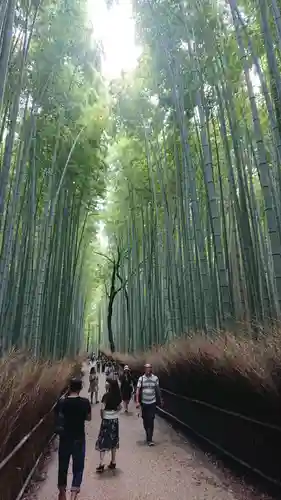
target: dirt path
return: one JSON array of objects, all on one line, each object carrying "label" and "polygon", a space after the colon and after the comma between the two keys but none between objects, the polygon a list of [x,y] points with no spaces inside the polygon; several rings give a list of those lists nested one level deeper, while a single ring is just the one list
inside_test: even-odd
[{"label": "dirt path", "polygon": [[[249,491],[230,479],[226,479],[207,459],[202,452],[192,447],[165,422],[161,418],[156,419],[155,440],[156,444],[154,448],[149,448],[143,443],[144,436],[141,419],[137,416],[133,403],[131,403],[131,414],[120,414],[120,448],[117,458],[117,471],[105,471],[101,477],[95,473],[95,468],[98,463],[98,455],[94,448],[99,429],[100,421],[98,405],[93,407],[93,414],[92,421],[87,426],[87,450],[84,477],[80,496],[80,500],[172,500],[245,500],[254,498]],[[37,500],[55,500],[57,496],[57,457],[55,451],[47,464],[47,476],[45,481],[39,485],[36,495]],[[100,382],[101,391],[104,386],[104,377]],[[69,474],[69,486],[71,481]]]}]

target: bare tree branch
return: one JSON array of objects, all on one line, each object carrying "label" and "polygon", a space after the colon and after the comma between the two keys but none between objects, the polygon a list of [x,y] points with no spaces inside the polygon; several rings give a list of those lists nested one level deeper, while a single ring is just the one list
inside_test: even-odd
[{"label": "bare tree branch", "polygon": [[108,260],[110,263],[114,265],[115,261],[114,263],[114,260],[107,256],[107,255],[100,252],[94,251],[93,253],[97,255],[101,256]]},{"label": "bare tree branch", "polygon": [[105,283],[104,282],[105,292],[107,297],[109,298],[109,293],[107,288],[107,284]]}]

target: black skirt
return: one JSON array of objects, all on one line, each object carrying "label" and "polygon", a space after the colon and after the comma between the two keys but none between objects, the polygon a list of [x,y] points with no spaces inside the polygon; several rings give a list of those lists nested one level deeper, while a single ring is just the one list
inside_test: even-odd
[{"label": "black skirt", "polygon": [[99,434],[98,438],[96,442],[95,449],[98,451],[109,451],[113,449],[119,449],[119,422],[118,418],[116,419],[103,419],[101,423]]},{"label": "black skirt", "polygon": [[122,400],[126,402],[129,401],[130,401],[132,394],[132,387],[124,384],[123,388],[121,385],[121,392]]}]

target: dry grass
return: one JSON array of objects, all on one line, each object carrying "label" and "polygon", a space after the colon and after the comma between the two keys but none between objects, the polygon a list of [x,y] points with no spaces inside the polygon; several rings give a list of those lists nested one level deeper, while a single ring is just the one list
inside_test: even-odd
[{"label": "dry grass", "polygon": [[[145,362],[152,363],[154,372],[159,376],[161,387],[183,396],[205,402],[220,408],[232,411],[256,420],[275,425],[281,428],[281,327],[276,327],[266,336],[259,336],[258,340],[244,334],[239,336],[230,333],[214,332],[213,338],[195,334],[192,338],[179,339],[165,346],[154,347],[150,352],[130,355],[115,352],[114,359],[121,364],[128,364],[136,376],[142,373]],[[176,416],[198,432],[265,473],[279,480],[281,463],[280,451],[281,443],[281,433],[214,410],[208,407],[193,403],[189,400],[179,399],[163,391],[165,409]]]},{"label": "dry grass", "polygon": [[[11,353],[0,361],[0,461],[11,452],[14,447],[36,424],[51,408],[66,386],[71,375],[80,373],[81,364],[79,360],[75,362],[67,360],[53,363],[49,362],[40,362],[18,353]],[[20,483],[25,476],[36,455],[41,451],[52,431],[53,418],[51,415],[38,430],[17,456],[0,472],[0,484],[6,483],[4,492],[0,486],[0,500],[14,498],[14,492],[17,492],[16,479]],[[9,491],[6,490],[9,483],[13,483]],[[22,472],[15,474],[15,469]]]},{"label": "dry grass", "polygon": [[[194,393],[194,385],[197,386],[196,380],[203,378],[209,380],[209,385],[212,380],[216,387],[220,381],[231,385],[235,384],[244,385],[252,392],[271,394],[273,398],[280,398],[281,380],[281,330],[276,329],[266,336],[262,336],[257,340],[252,340],[243,336],[235,336],[230,333],[222,333],[218,332],[212,337],[207,338],[198,334],[189,338],[175,340],[169,344],[162,346],[156,346],[147,353],[138,353],[134,355],[118,353],[114,354],[113,358],[121,364],[128,364],[135,373],[141,373],[146,362],[152,363],[154,372],[160,376],[163,382],[184,375],[184,379],[178,388],[178,392]],[[210,399],[210,394],[206,394],[206,387],[196,387],[199,391]],[[112,357],[107,351],[107,356]],[[212,393],[211,397],[216,397]]]}]

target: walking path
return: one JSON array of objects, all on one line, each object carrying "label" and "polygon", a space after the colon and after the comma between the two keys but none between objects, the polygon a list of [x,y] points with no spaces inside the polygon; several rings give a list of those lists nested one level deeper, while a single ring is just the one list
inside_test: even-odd
[{"label": "walking path", "polygon": [[[149,448],[143,443],[144,435],[141,418],[138,417],[133,403],[131,403],[131,414],[120,414],[120,449],[117,456],[117,471],[106,470],[101,477],[94,472],[98,461],[98,453],[94,450],[100,424],[99,405],[93,406],[92,421],[87,424],[87,450],[84,477],[79,500],[246,500],[256,498],[262,498],[253,496],[248,489],[243,487],[237,482],[233,482],[232,478],[226,478],[204,455],[201,451],[195,449],[171,428],[164,420],[157,418],[155,428],[155,447]],[[40,484],[35,496],[36,500],[56,500],[58,495],[56,486],[57,482],[57,459],[55,451],[47,465],[47,476],[45,481]],[[103,393],[104,383],[103,375],[100,379],[100,392]],[[88,387],[86,374],[84,396]],[[69,486],[72,479],[69,473]],[[30,499],[35,497],[31,494]]]}]

